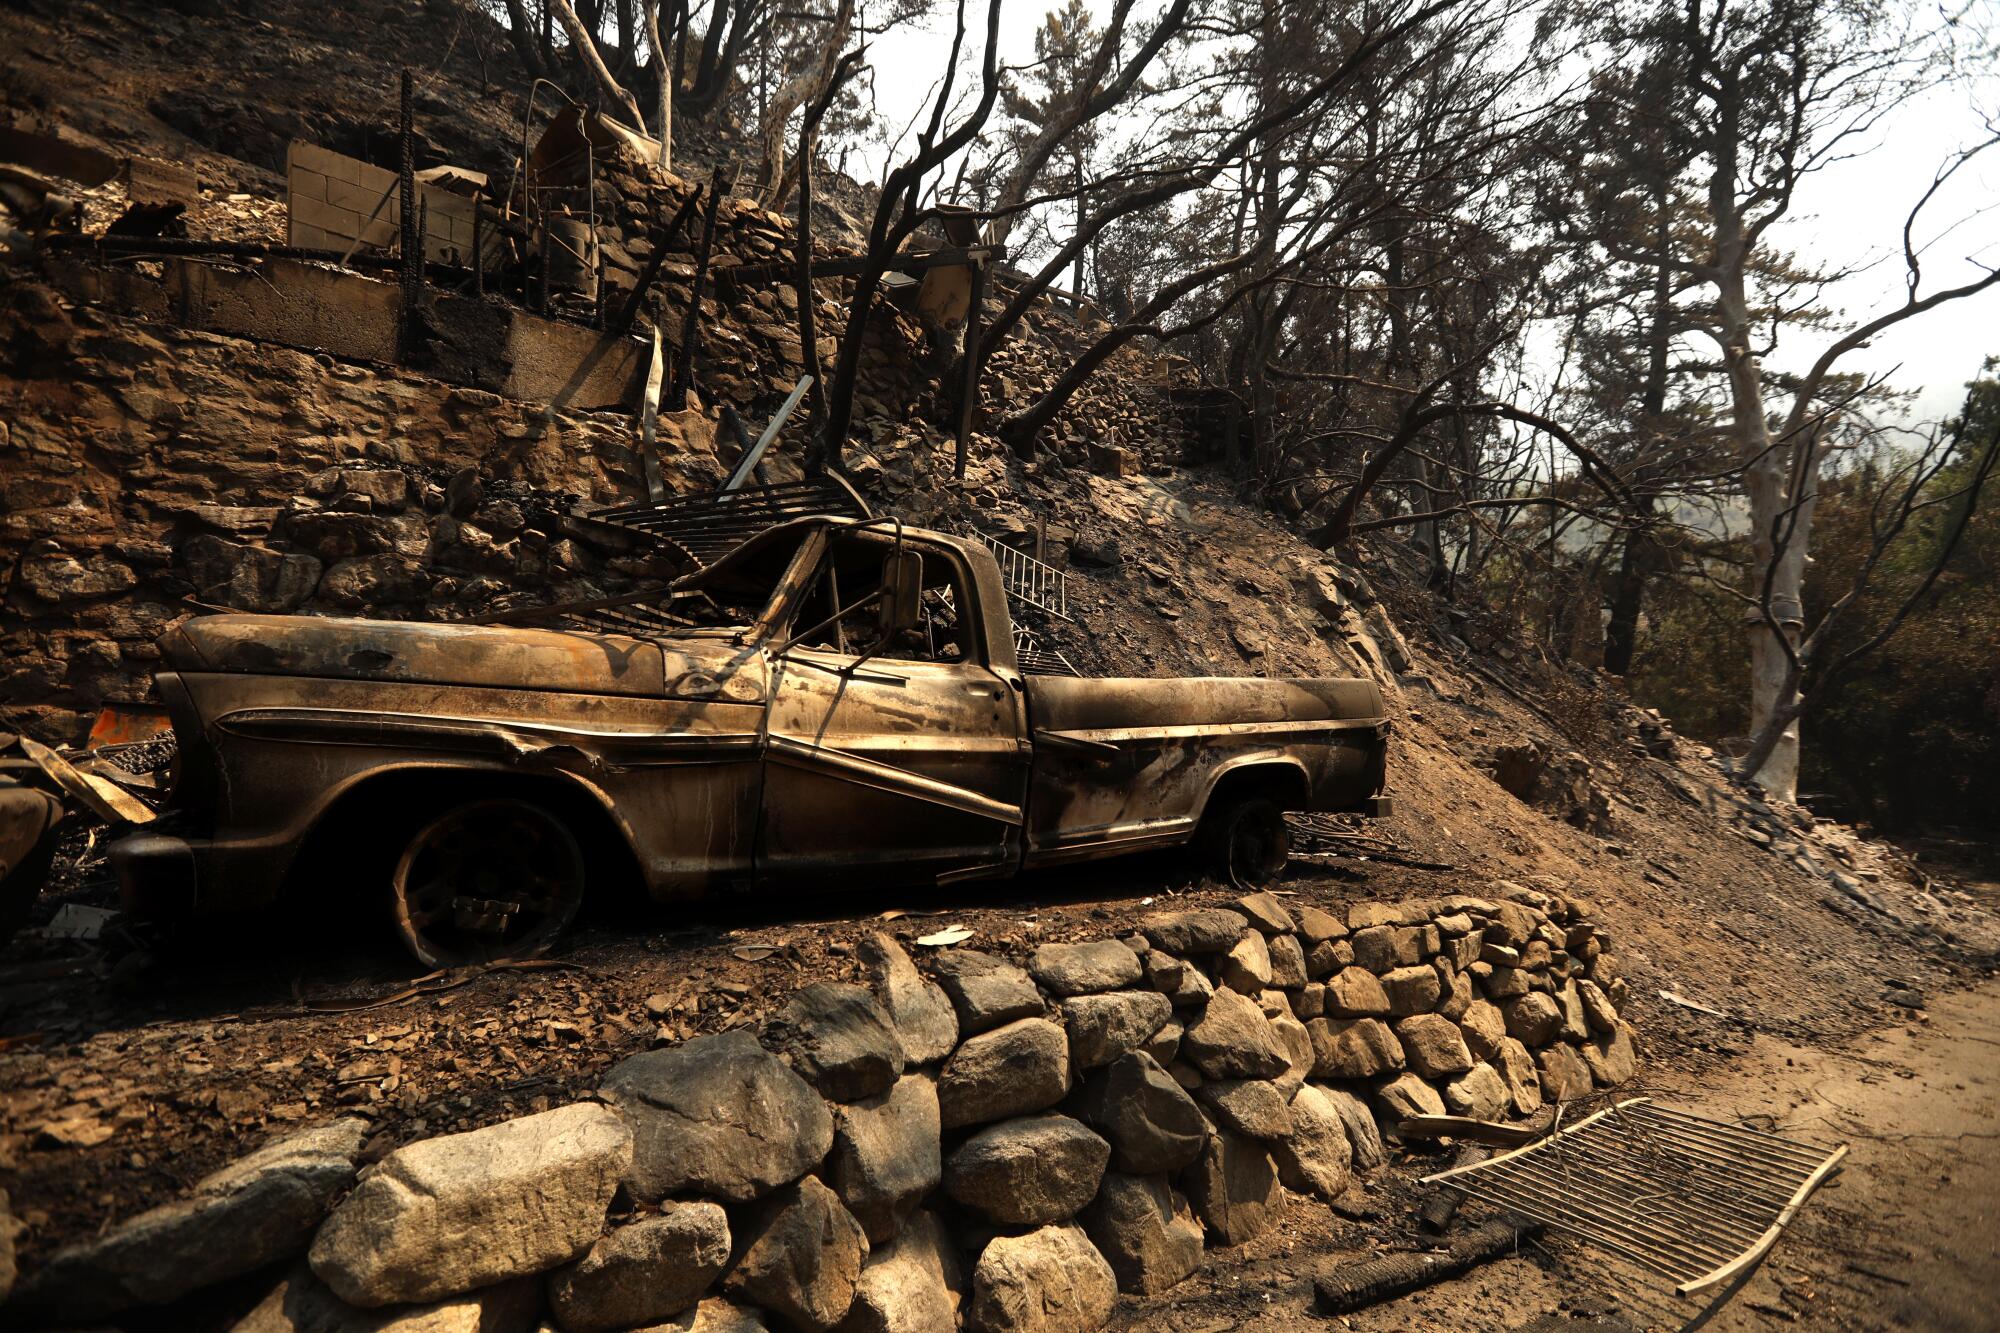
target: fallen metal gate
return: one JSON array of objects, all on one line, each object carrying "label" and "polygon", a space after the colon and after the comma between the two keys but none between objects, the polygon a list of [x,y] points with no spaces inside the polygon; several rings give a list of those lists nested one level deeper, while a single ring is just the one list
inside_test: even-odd
[{"label": "fallen metal gate", "polygon": [[1765,1256],[1807,1197],[1824,1181],[1848,1151],[1845,1144],[1831,1150],[1738,1125],[1715,1121],[1639,1098],[1626,1100],[1511,1153],[1425,1177],[1425,1183],[1443,1183],[1611,1252],[1675,1282],[1677,1295],[1691,1296],[1737,1277]]}]

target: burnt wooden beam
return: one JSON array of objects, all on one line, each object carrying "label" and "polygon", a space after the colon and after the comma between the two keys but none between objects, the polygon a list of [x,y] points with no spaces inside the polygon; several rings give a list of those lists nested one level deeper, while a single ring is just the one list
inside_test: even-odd
[{"label": "burnt wooden beam", "polygon": [[685,410],[692,379],[694,357],[700,334],[700,312],[713,244],[718,210],[722,191],[718,182],[711,178],[709,194],[704,212],[703,227],[683,330],[673,389],[669,397],[675,411]]},{"label": "burnt wooden beam", "polygon": [[967,471],[969,459],[969,436],[979,402],[979,387],[983,355],[980,326],[988,283],[989,266],[981,263],[974,270],[973,287],[964,322],[962,354],[963,375],[955,444],[954,478],[963,481]]},{"label": "burnt wooden beam", "polygon": [[668,222],[654,231],[649,239],[652,246],[652,252],[640,272],[636,283],[608,330],[616,336],[629,332],[643,306],[644,299],[661,271],[671,242],[678,234],[686,219],[701,200],[704,187],[698,184],[693,192],[683,200]]}]

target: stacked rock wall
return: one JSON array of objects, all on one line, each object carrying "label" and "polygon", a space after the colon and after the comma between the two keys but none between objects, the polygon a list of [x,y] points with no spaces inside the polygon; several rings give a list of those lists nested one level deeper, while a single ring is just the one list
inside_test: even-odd
[{"label": "stacked rock wall", "polygon": [[[101,701],[146,697],[157,636],[196,603],[250,611],[450,617],[479,614],[503,596],[582,598],[649,572],[601,541],[601,532],[561,522],[565,496],[589,505],[627,502],[644,491],[630,423],[623,418],[567,413],[390,370],[353,366],[292,349],[132,323],[60,305],[46,289],[22,284],[0,319],[0,342],[14,354],[15,375],[0,377],[0,654],[0,726],[70,743]],[[662,462],[668,485],[681,492],[712,484],[723,475],[709,440],[671,437]],[[482,481],[450,491],[450,478],[471,467]]]},{"label": "stacked rock wall", "polygon": [[1385,1161],[1384,1132],[1409,1115],[1447,1110],[1500,1120],[1629,1079],[1636,1057],[1602,939],[1581,903],[1501,884],[1488,896],[1350,907],[1343,918],[1257,893],[1228,908],[1153,914],[1129,938],[1043,944],[1017,960],[959,948],[926,955],[922,971],[889,935],[871,936],[858,955],[869,984],[809,984],[764,1023],[632,1055],[610,1069],[597,1100],[402,1147],[355,1176],[359,1122],[338,1122],[268,1148],[199,1185],[191,1197],[121,1225],[31,1271],[10,1315],[75,1322],[154,1305],[294,1257],[294,1265],[237,1326],[243,1333],[330,1328],[528,1330],[543,1316],[565,1331],[646,1328],[813,1331],[1094,1330],[1108,1320],[1119,1292],[1161,1293],[1194,1272],[1208,1247],[1244,1244],[1275,1224],[1287,1190],[1331,1202]]}]

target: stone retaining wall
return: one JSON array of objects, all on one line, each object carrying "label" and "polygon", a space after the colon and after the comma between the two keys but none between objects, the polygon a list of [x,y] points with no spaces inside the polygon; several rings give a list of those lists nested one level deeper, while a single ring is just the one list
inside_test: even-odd
[{"label": "stone retaining wall", "polygon": [[1349,907],[1344,918],[1255,893],[1233,907],[1147,915],[1129,938],[1043,944],[1017,960],[959,948],[911,955],[886,933],[870,937],[859,955],[870,985],[809,984],[764,1023],[636,1054],[610,1069],[596,1100],[406,1146],[356,1173],[365,1124],[342,1120],[278,1142],[199,1184],[189,1197],[125,1223],[29,1272],[9,1314],[74,1324],[154,1305],[294,1260],[237,1330],[530,1330],[763,1330],[1097,1330],[1122,1292],[1165,1292],[1200,1266],[1205,1247],[1243,1244],[1274,1224],[1285,1190],[1331,1202],[1385,1162],[1383,1135],[1409,1114],[1446,1111],[1503,1120],[1630,1079],[1636,1054],[1602,936],[1581,902],[1501,882],[1485,896]]}]

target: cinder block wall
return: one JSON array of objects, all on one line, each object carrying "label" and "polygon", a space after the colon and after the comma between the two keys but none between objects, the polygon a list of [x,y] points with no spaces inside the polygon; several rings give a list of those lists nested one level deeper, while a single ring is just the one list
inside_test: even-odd
[{"label": "cinder block wall", "polygon": [[[295,248],[345,253],[358,237],[366,247],[393,250],[400,234],[400,193],[397,174],[315,145],[293,141],[288,151],[288,244]],[[424,207],[425,248],[428,259],[455,264],[468,263],[474,239],[474,200],[420,183],[417,188]],[[499,255],[499,231],[489,212],[488,224],[481,239],[489,267]]]}]

